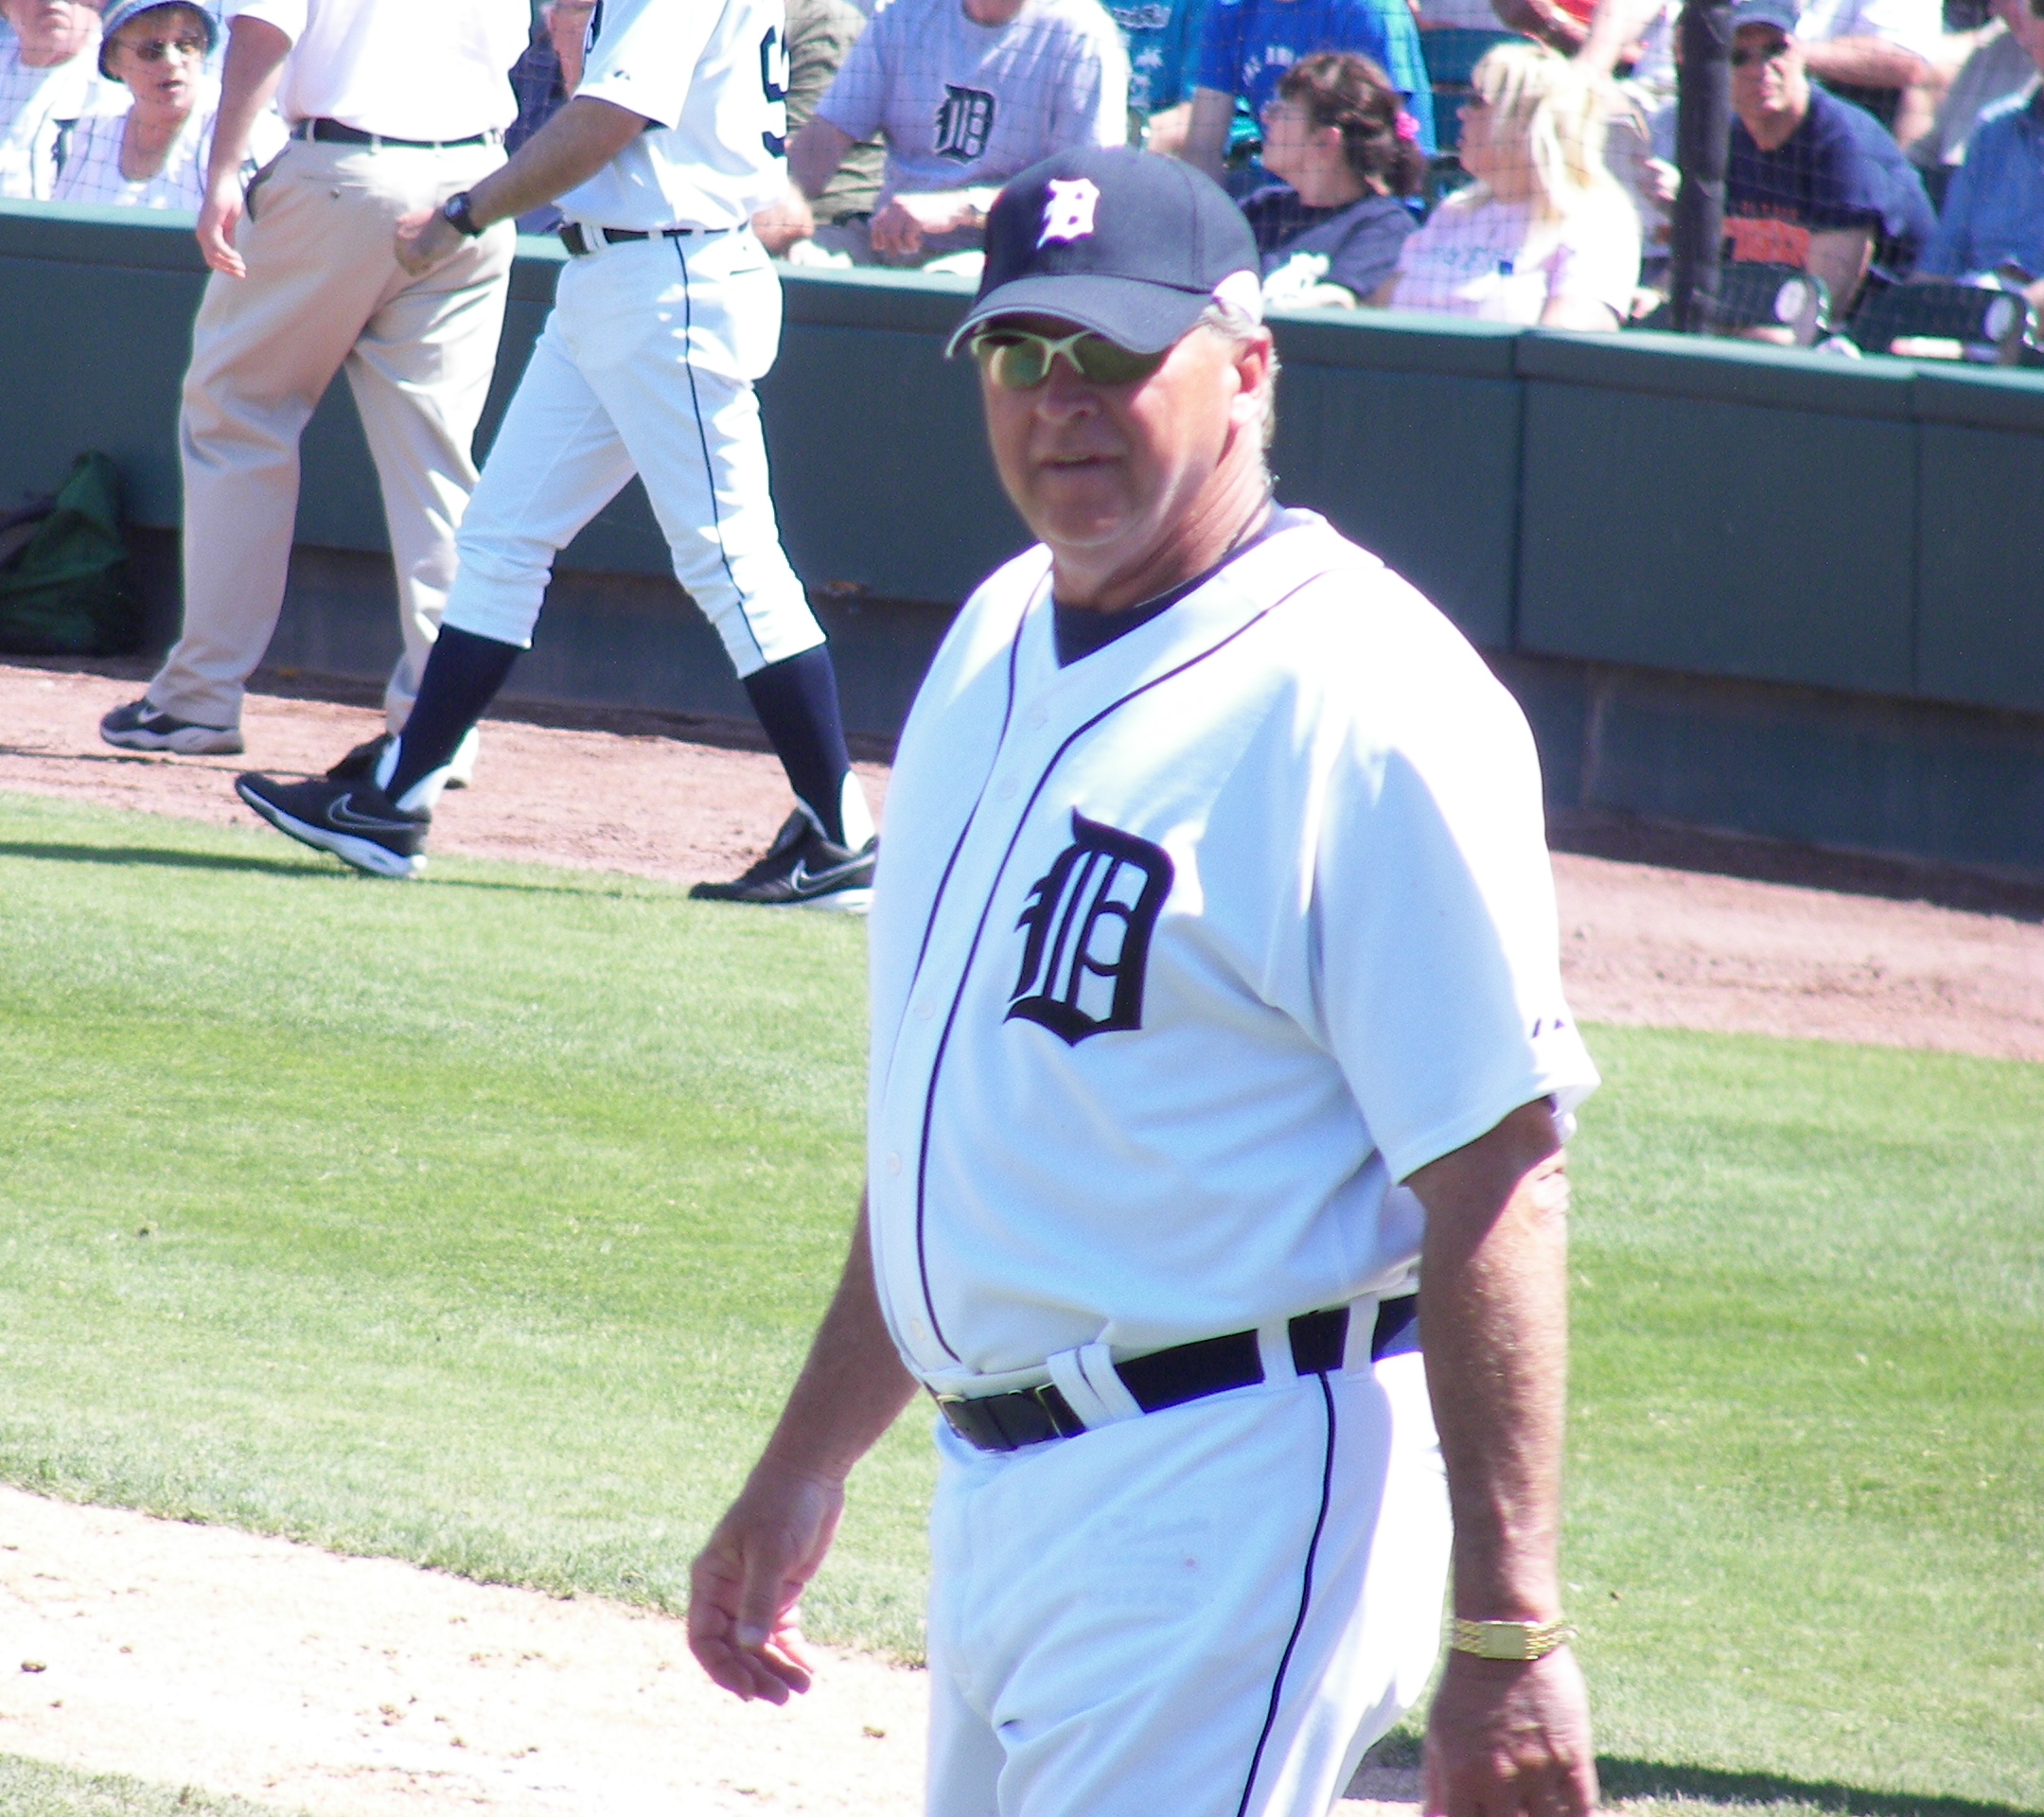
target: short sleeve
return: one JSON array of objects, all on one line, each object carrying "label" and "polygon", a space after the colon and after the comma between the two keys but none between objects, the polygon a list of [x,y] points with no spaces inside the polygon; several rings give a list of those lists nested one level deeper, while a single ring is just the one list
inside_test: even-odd
[{"label": "short sleeve", "polygon": [[607,0],[601,30],[591,50],[576,95],[604,100],[671,130],[680,122],[696,67],[717,20],[716,9],[678,0]]},{"label": "short sleeve", "polygon": [[1628,319],[1639,279],[1640,245],[1637,216],[1622,196],[1608,206],[1584,211],[1566,222],[1549,268],[1548,300],[1593,301],[1612,309],[1621,323]]},{"label": "short sleeve", "polygon": [[1082,26],[1074,26],[1072,49],[1064,80],[1058,84],[1053,108],[1050,154],[1076,145],[1118,147],[1127,144],[1129,63],[1118,28],[1101,12],[1101,29],[1088,32]]},{"label": "short sleeve", "polygon": [[1203,26],[1197,67],[1196,85],[1232,96],[1239,94],[1241,82],[1241,44],[1245,6],[1239,0],[1210,0]]},{"label": "short sleeve", "polygon": [[1848,18],[1841,22],[1848,30],[1838,34],[1876,37],[1930,61],[1938,55],[1943,36],[1943,17],[1940,0],[1860,0]]},{"label": "short sleeve", "polygon": [[883,125],[887,92],[887,58],[894,33],[893,23],[900,15],[899,9],[890,7],[878,13],[851,48],[816,110],[816,115],[857,141],[870,140]]},{"label": "short sleeve", "polygon": [[1418,225],[1406,208],[1396,206],[1373,210],[1358,221],[1332,254],[1326,280],[1344,287],[1365,302],[1397,271],[1403,245]]},{"label": "short sleeve", "polygon": [[230,26],[235,19],[244,17],[258,20],[276,28],[294,44],[303,36],[309,20],[310,0],[227,0],[222,11],[223,20]]},{"label": "short sleeve", "polygon": [[1313,936],[1319,947],[1323,1012],[1330,1048],[1395,1181],[1481,1137],[1520,1105],[1549,1097],[1565,1113],[1594,1091],[1598,1078],[1561,993],[1553,875],[1545,843],[1538,759],[1523,714],[1465,646],[1454,663],[1453,688],[1423,684],[1399,704],[1394,735],[1372,748],[1355,735],[1327,792],[1314,880]]},{"label": "short sleeve", "polygon": [[1808,174],[1807,224],[1819,230],[1862,226],[1880,227],[1887,221],[1892,185],[1887,168],[1860,145],[1849,120],[1826,109],[1820,117],[1823,130],[1814,142]]},{"label": "short sleeve", "polygon": [[841,0],[799,0],[785,11],[790,72],[786,98],[788,133],[793,136],[813,117],[818,104],[861,33],[864,22],[857,10]]}]

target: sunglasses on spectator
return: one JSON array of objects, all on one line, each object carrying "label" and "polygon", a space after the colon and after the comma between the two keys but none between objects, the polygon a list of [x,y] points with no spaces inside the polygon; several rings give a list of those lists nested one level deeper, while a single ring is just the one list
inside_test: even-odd
[{"label": "sunglasses on spectator", "polygon": [[1765,48],[1736,49],[1731,53],[1730,62],[1733,67],[1745,67],[1754,63],[1771,62],[1779,60],[1788,52],[1791,46],[1789,40],[1784,39]]},{"label": "sunglasses on spectator", "polygon": [[207,46],[203,38],[187,36],[174,39],[159,39],[144,41],[115,40],[144,64],[163,62],[174,51],[185,58],[197,60],[205,57]]},{"label": "sunglasses on spectator", "polygon": [[1123,347],[1090,330],[1083,329],[1063,337],[1051,337],[1016,328],[986,329],[973,338],[970,348],[987,375],[1001,388],[1017,391],[1033,389],[1047,381],[1053,362],[1061,354],[1077,376],[1090,383],[1123,386],[1149,378],[1162,365],[1170,350],[1147,355]]}]

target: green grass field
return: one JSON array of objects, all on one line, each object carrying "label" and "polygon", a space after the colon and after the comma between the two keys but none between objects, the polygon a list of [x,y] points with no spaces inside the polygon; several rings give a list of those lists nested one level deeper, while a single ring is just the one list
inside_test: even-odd
[{"label": "green grass field", "polygon": [[[752,1455],[834,1277],[856,1191],[861,1142],[863,931],[855,925],[689,905],[676,889],[607,876],[447,861],[423,887],[368,884],[270,837],[0,796],[0,1477],[50,1492],[205,1518],[505,1579],[678,1605],[691,1552]],[[1810,1044],[1598,1029],[1593,1042],[1609,1078],[1578,1138],[1574,1455],[1567,1567],[1612,1792],[1647,1798],[1980,1817],[2044,1806],[2044,1067]],[[848,1530],[810,1611],[820,1636],[914,1653],[929,1471],[924,1421],[910,1418],[855,1479]]]}]

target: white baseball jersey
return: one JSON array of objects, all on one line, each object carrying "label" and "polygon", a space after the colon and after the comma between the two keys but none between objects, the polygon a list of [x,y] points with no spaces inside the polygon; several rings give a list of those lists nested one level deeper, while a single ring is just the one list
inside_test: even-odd
[{"label": "white baseball jersey", "polygon": [[1000,183],[1038,161],[1077,145],[1123,145],[1127,131],[1128,60],[1119,30],[1097,0],[1028,0],[1014,19],[1003,26],[981,26],[967,16],[960,0],[892,0],[854,45],[817,112],[857,142],[885,132],[889,154],[882,194],[943,191]]},{"label": "white baseball jersey", "polygon": [[366,132],[419,140],[452,140],[506,128],[517,118],[517,102],[507,74],[527,44],[532,15],[525,0],[226,0],[224,17],[259,19],[282,31],[292,43],[276,95],[277,110],[287,121],[328,117]]},{"label": "white baseball jersey", "polygon": [[1309,513],[1297,513],[1166,612],[1065,668],[1056,662],[1048,552],[1033,549],[996,573],[963,608],[917,697],[893,771],[872,925],[871,1221],[879,1297],[907,1367],[937,1389],[980,1393],[1043,1377],[1046,1362],[1102,1344],[1120,1356],[1242,1330],[1409,1283],[1423,1232],[1418,1200],[1392,1183],[1486,1133],[1516,1106],[1548,1096],[1566,1113],[1597,1081],[1562,994],[1537,758],[1523,714],[1460,634],[1407,584]]},{"label": "white baseball jersey", "polygon": [[784,143],[787,62],[782,0],[605,0],[577,96],[605,100],[652,120],[657,128],[635,138],[605,168],[557,200],[564,217],[589,225],[650,230],[676,224],[715,228],[737,227],[785,192]]}]

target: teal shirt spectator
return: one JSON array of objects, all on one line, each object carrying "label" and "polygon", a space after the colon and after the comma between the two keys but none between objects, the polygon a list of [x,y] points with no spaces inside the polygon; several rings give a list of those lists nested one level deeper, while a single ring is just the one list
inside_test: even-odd
[{"label": "teal shirt spectator", "polygon": [[1920,274],[1961,278],[2015,265],[2032,281],[2044,276],[2044,88],[2027,97],[2015,97],[1985,113],[1969,139],[1965,159],[1950,185],[1937,229],[1915,270]]},{"label": "teal shirt spectator", "polygon": [[1168,110],[1190,99],[1207,0],[1106,0],[1108,12],[1121,31],[1130,59],[1129,108],[1133,114],[1147,115]]},{"label": "teal shirt spectator", "polygon": [[1254,115],[1273,97],[1286,71],[1299,59],[1319,51],[1351,51],[1372,58],[1383,68],[1418,123],[1419,147],[1431,157],[1436,150],[1431,85],[1418,28],[1406,0],[1210,0],[1202,44],[1197,85],[1243,98]]}]

